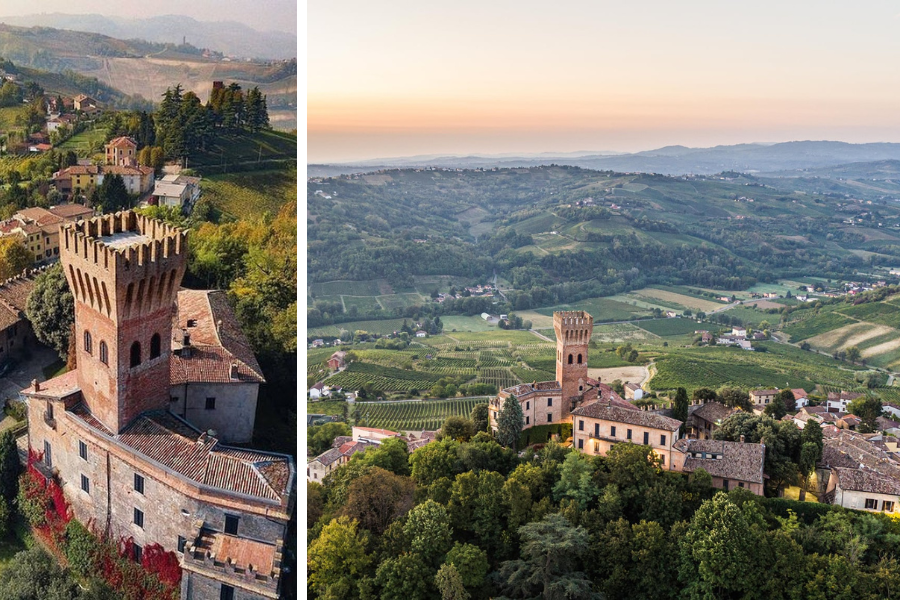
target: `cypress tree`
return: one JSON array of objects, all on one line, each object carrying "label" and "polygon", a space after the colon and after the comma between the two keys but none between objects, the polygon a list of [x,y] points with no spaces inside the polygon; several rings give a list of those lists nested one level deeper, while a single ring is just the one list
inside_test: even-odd
[{"label": "cypress tree", "polygon": [[497,441],[505,447],[516,449],[519,437],[523,428],[523,422],[524,416],[520,405],[517,399],[514,395],[510,395],[505,401],[498,417],[498,426]]}]

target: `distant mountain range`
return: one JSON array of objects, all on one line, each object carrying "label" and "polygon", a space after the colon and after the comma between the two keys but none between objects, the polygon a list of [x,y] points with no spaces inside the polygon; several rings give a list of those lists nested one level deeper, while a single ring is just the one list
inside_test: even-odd
[{"label": "distant mountain range", "polygon": [[278,31],[261,32],[235,21],[204,22],[180,15],[169,15],[145,18],[129,19],[92,14],[73,15],[57,13],[11,17],[0,16],[0,23],[25,27],[46,27],[97,33],[124,40],[140,39],[150,42],[180,44],[184,41],[198,48],[206,48],[241,58],[274,59],[297,58],[297,34]]},{"label": "distant mountain range", "polygon": [[329,176],[344,173],[362,172],[386,168],[429,166],[461,168],[509,167],[519,166],[524,167],[553,164],[577,166],[584,168],[622,172],[639,172],[671,175],[692,174],[711,174],[727,171],[774,174],[782,176],[798,175],[807,170],[822,169],[853,163],[900,160],[900,144],[894,143],[853,144],[835,141],[796,141],[771,144],[752,143],[708,148],[691,148],[683,146],[670,146],[636,153],[588,152],[510,156],[423,156],[382,159],[323,165],[313,164],[308,166],[309,176]]}]

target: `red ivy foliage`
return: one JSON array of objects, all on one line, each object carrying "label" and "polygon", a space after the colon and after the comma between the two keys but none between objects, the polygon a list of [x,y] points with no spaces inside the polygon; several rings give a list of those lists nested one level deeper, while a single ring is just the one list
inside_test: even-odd
[{"label": "red ivy foliage", "polygon": [[144,548],[142,556],[142,565],[148,572],[157,574],[161,582],[167,585],[177,586],[180,583],[182,575],[182,570],[179,564],[178,558],[174,552],[170,551],[165,551],[163,547],[158,544],[152,544]]}]

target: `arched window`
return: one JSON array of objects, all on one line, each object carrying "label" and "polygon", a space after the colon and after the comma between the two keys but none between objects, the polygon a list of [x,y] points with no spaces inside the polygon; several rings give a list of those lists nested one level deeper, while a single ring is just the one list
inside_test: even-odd
[{"label": "arched window", "polygon": [[101,340],[99,347],[99,353],[100,361],[108,366],[108,348],[106,342]]},{"label": "arched window", "polygon": [[140,343],[136,341],[132,344],[130,352],[130,366],[134,367],[138,366],[141,362],[141,350]]},{"label": "arched window", "polygon": [[91,335],[89,331],[85,330],[84,332],[83,341],[84,351],[89,354],[92,354],[92,339]]},{"label": "arched window", "polygon": [[578,364],[581,364],[582,362],[582,355],[580,354],[578,354],[577,360]]},{"label": "arched window", "polygon": [[568,356],[568,364],[573,364],[573,356],[574,355],[570,354]]},{"label": "arched window", "polygon": [[150,346],[150,359],[153,359],[159,357],[161,353],[161,336],[157,333],[152,336]]}]

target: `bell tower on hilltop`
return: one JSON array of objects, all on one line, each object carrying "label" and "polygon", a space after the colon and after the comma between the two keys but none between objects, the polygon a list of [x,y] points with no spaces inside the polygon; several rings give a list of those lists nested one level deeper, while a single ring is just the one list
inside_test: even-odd
[{"label": "bell tower on hilltop", "polygon": [[553,320],[557,343],[556,372],[556,379],[561,384],[564,407],[569,398],[578,395],[584,391],[587,377],[588,345],[591,338],[593,326],[593,319],[591,315],[583,311],[565,311],[554,313]]},{"label": "bell tower on hilltop", "polygon": [[75,338],[77,353],[77,380],[84,401],[93,416],[116,435],[143,411],[169,408],[170,357],[172,342],[172,322],[177,294],[186,266],[186,232],[165,223],[128,211],[63,225],[61,229],[61,260],[64,272],[75,299]]}]

